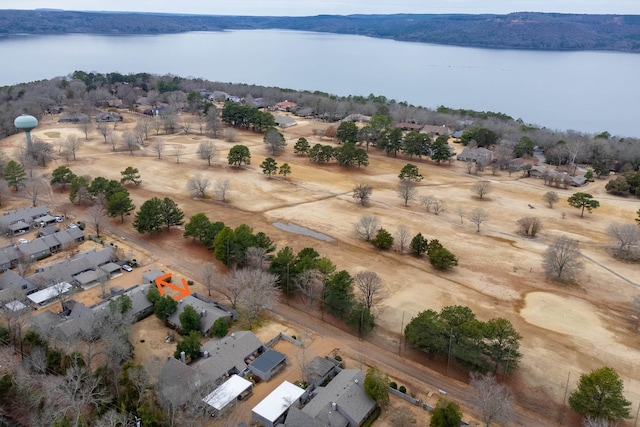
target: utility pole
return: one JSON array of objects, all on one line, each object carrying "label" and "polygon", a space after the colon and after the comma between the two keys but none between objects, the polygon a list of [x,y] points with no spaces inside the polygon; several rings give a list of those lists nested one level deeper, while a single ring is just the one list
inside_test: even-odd
[{"label": "utility pole", "polygon": [[450,336],[448,354],[448,358],[447,363],[446,374],[448,377],[449,373],[449,370],[451,357],[452,339],[453,332],[453,328],[451,328],[450,332]]},{"label": "utility pole", "polygon": [[403,337],[404,321],[404,317],[405,313],[404,310],[402,313],[402,317],[400,333],[399,344],[399,349],[398,354],[401,355],[401,349]]}]

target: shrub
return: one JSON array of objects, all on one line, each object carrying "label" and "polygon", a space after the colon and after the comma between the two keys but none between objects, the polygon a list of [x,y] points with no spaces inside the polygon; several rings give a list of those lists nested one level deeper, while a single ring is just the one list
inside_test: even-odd
[{"label": "shrub", "polygon": [[392,381],[389,385],[392,389],[397,390],[398,386],[397,383]]},{"label": "shrub", "polygon": [[211,329],[211,331],[210,335],[213,337],[221,338],[227,335],[229,327],[227,320],[224,318],[218,318],[214,323]]},{"label": "shrub", "polygon": [[406,395],[407,390],[405,386],[401,385],[399,388],[399,390],[401,393],[405,393]]},{"label": "shrub", "polygon": [[194,281],[192,280],[187,280],[188,287],[189,285],[190,287],[194,285]]}]

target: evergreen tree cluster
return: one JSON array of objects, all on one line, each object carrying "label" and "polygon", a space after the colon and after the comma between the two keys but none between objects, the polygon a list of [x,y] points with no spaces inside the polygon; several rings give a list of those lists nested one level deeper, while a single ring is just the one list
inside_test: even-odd
[{"label": "evergreen tree cluster", "polygon": [[501,318],[495,318],[485,322],[478,320],[470,308],[463,306],[446,306],[439,313],[431,309],[421,312],[408,323],[404,332],[407,343],[432,355],[438,357],[447,358],[473,371],[513,372],[517,367],[522,355],[519,351],[521,336],[507,319]]}]

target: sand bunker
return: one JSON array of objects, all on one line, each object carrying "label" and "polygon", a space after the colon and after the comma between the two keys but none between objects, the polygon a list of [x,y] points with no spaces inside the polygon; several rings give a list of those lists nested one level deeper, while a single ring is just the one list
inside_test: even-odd
[{"label": "sand bunker", "polygon": [[573,336],[592,340],[595,334],[602,337],[608,337],[612,334],[604,328],[594,307],[587,302],[576,298],[563,296],[545,292],[531,292],[525,296],[525,308],[521,310],[520,315],[529,323],[546,329]]}]

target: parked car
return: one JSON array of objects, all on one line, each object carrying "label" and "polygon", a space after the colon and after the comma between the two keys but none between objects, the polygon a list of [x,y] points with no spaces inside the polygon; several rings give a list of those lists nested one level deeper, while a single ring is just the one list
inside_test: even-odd
[{"label": "parked car", "polygon": [[133,270],[133,268],[127,264],[124,264],[122,267],[122,269],[128,272],[132,272]]},{"label": "parked car", "polygon": [[19,244],[23,244],[28,243],[28,240],[23,238],[19,239],[18,242]]},{"label": "parked car", "polygon": [[64,217],[62,216],[56,216],[55,219],[56,222],[60,223],[64,221]]},{"label": "parked car", "polygon": [[68,228],[76,228],[79,226],[75,223],[69,223],[68,226]]}]

